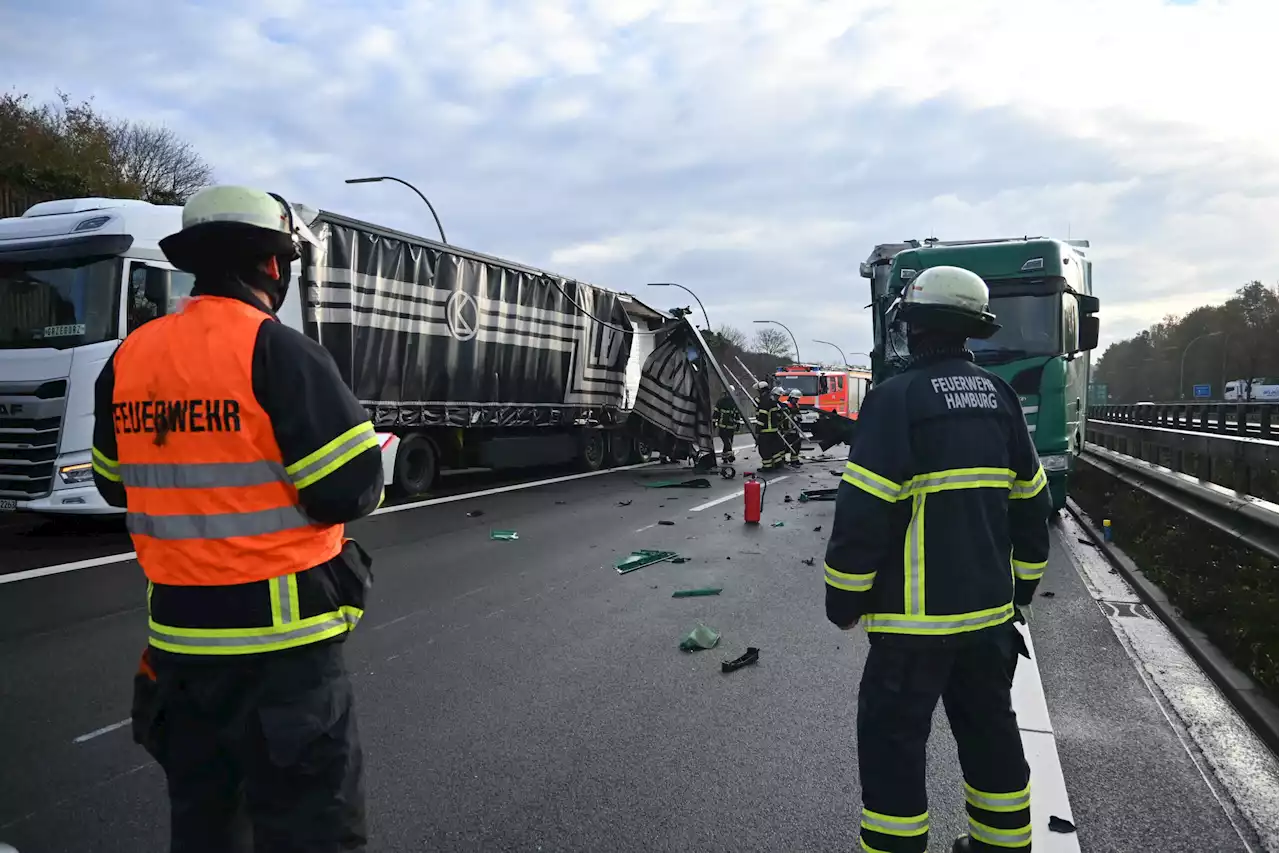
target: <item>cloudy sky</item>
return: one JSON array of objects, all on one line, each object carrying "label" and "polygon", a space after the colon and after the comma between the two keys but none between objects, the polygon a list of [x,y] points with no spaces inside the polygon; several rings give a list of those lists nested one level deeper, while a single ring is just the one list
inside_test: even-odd
[{"label": "cloudy sky", "polygon": [[[1276,0],[897,0],[182,0],[5,0],[0,5],[0,84],[45,99],[61,89],[119,116],[167,124],[197,145],[222,181],[255,184],[299,201],[423,235],[434,232],[429,213],[409,191],[393,184],[346,186],[344,177],[390,173],[414,182],[433,200],[451,242],[640,295],[647,281],[678,281],[699,292],[714,324],[729,323],[751,332],[753,318],[781,319],[795,331],[805,357],[832,357],[813,337],[864,353],[870,345],[867,287],[856,268],[876,243],[931,236],[960,239],[1036,234],[1091,239],[1105,345],[1171,313],[1221,300],[1249,279],[1278,283],[1279,122],[1274,87],[1280,7]],[[677,303],[673,290],[647,290],[659,308]]]}]

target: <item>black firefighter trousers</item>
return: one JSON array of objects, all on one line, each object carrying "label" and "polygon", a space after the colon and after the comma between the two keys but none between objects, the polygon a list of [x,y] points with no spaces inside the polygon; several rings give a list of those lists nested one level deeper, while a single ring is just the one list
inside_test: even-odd
[{"label": "black firefighter trousers", "polygon": [[1030,851],[1031,843],[1029,771],[1011,699],[1013,673],[1022,639],[1010,623],[953,644],[907,645],[873,635],[860,686],[857,723],[858,759],[862,796],[861,849],[873,853],[926,853],[929,823],[926,793],[926,748],[934,710],[940,697],[956,741],[964,778],[964,794],[973,851]]},{"label": "black firefighter trousers", "polygon": [[343,662],[341,642],[327,642],[285,651],[211,660],[148,651],[157,679],[149,684],[144,675],[135,679],[134,735],[157,760],[167,775],[171,814],[171,853],[330,853],[365,850],[366,839],[362,763],[351,684]]}]

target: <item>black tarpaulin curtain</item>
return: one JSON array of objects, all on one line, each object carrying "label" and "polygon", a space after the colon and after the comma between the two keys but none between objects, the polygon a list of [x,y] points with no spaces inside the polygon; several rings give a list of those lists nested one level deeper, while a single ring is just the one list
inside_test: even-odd
[{"label": "black tarpaulin curtain", "polygon": [[705,357],[686,321],[675,319],[658,330],[653,351],[643,366],[634,409],[628,421],[628,428],[652,447],[675,458],[713,453],[710,385]]}]

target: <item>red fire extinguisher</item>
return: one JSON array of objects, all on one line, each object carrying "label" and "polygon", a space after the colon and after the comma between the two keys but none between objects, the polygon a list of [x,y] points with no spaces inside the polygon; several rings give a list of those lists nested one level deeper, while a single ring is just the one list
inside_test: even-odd
[{"label": "red fire extinguisher", "polygon": [[758,524],[761,518],[761,513],[763,502],[765,485],[751,473],[747,473],[744,483],[744,522],[750,524]]}]

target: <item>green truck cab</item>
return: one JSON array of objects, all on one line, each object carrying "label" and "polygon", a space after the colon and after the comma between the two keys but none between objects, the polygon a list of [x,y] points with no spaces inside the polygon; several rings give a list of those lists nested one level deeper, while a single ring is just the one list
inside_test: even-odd
[{"label": "green truck cab", "polygon": [[1056,510],[1066,506],[1070,477],[1083,444],[1090,372],[1090,353],[1099,343],[1099,301],[1092,293],[1092,267],[1084,252],[1089,242],[1036,238],[946,242],[933,240],[878,245],[859,271],[871,281],[874,345],[872,355],[873,385],[903,370],[909,357],[907,341],[884,323],[886,311],[914,276],[927,267],[954,266],[976,272],[990,287],[990,309],[1003,327],[990,339],[969,341],[978,364],[1005,379],[1019,395],[1025,417],[1048,478]]}]

